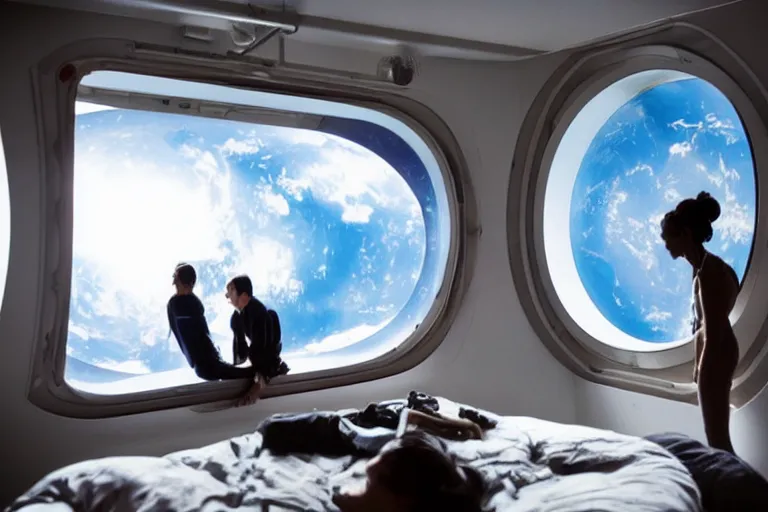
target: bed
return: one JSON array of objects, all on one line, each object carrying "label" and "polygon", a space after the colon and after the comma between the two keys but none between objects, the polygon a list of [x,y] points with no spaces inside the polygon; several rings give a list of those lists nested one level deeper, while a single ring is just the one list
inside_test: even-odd
[{"label": "bed", "polygon": [[[365,459],[353,456],[329,457],[314,455],[278,456],[261,447],[262,437],[258,431],[203,447],[169,454],[162,457],[112,457],[80,462],[50,473],[9,506],[10,511],[35,512],[109,510],[157,511],[226,510],[243,506],[253,510],[278,511],[299,510],[338,511],[331,500],[335,488],[364,483]],[[451,441],[448,447],[458,458],[479,470],[488,483],[487,510],[542,511],[571,512],[593,510],[631,512],[701,511],[700,493],[694,480],[684,465],[661,446],[650,441],[609,431],[518,416],[498,416],[486,411],[480,411],[497,422],[496,427],[487,431],[483,440]],[[438,396],[440,414],[456,417],[462,405]]]}]

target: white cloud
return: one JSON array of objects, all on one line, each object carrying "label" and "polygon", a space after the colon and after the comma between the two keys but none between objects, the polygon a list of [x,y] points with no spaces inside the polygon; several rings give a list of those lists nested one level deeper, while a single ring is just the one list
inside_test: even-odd
[{"label": "white cloud", "polygon": [[298,170],[294,176],[281,175],[277,184],[298,200],[303,200],[302,191],[311,190],[313,196],[327,202],[336,204],[342,207],[342,221],[350,223],[366,223],[377,208],[408,212],[416,219],[421,220],[421,212],[413,209],[412,204],[415,200],[412,191],[400,176],[387,162],[370,152],[363,151],[358,147],[349,149],[350,142],[344,141],[340,146],[324,152],[325,161]]},{"label": "white cloud", "polygon": [[[292,130],[287,137],[293,142],[322,145],[329,141],[334,141],[333,148],[323,152],[324,160],[307,166],[283,171],[276,183],[297,201],[302,201],[305,191],[311,190],[313,196],[327,202],[337,204],[342,207],[341,220],[347,223],[368,223],[376,208],[409,212],[414,219],[421,220],[421,212],[413,207],[414,200],[413,193],[397,172],[386,161],[359,145],[338,137],[308,130]],[[231,139],[224,145],[229,153],[242,153],[250,151],[256,144],[252,141],[248,143]],[[266,154],[263,159],[270,158]]]},{"label": "white cloud", "polygon": [[617,177],[613,182],[610,190],[608,193],[608,202],[606,216],[607,216],[606,229],[606,239],[613,240],[614,236],[622,233],[621,219],[619,210],[621,205],[625,203],[629,197],[627,193],[619,189],[619,178]]},{"label": "white cloud", "polygon": [[713,113],[708,113],[705,117],[705,122],[687,123],[682,118],[670,124],[673,129],[692,130],[694,131],[689,144],[693,144],[696,138],[697,134],[707,132],[724,137],[727,146],[733,144],[740,139],[740,131],[731,119],[720,119]]},{"label": "white cloud", "polygon": [[688,153],[692,151],[693,148],[690,142],[683,142],[681,143],[675,143],[670,146],[669,151],[670,155],[678,155],[681,157],[685,157]]},{"label": "white cloud", "polygon": [[631,176],[639,172],[647,172],[650,176],[654,176],[653,168],[649,165],[645,164],[638,164],[633,168],[625,172],[625,176]]},{"label": "white cloud", "polygon": [[682,195],[674,188],[669,188],[664,191],[664,200],[669,203],[677,203],[682,199]]},{"label": "white cloud", "polygon": [[92,338],[99,338],[102,334],[97,330],[91,328],[87,326],[76,324],[70,321],[68,325],[68,329],[69,333],[80,338],[81,339],[86,341]]},{"label": "white cloud", "polygon": [[292,142],[296,144],[308,144],[316,146],[323,146],[330,138],[327,134],[313,130],[303,129],[297,129],[292,131],[290,137]]},{"label": "white cloud", "polygon": [[296,268],[296,263],[292,249],[266,236],[257,236],[252,239],[249,245],[241,248],[239,255],[240,265],[249,275],[253,283],[254,295],[275,299],[279,297],[288,300],[296,300],[303,288],[303,283],[295,278]]},{"label": "white cloud", "polygon": [[749,209],[747,205],[739,202],[735,194],[731,189],[727,182],[725,185],[725,192],[726,200],[721,206],[721,216],[713,225],[714,230],[719,236],[720,240],[729,243],[746,245],[751,243],[754,227],[750,219]]},{"label": "white cloud", "polygon": [[671,127],[676,130],[680,128],[685,129],[689,129],[693,128],[699,130],[703,129],[703,122],[691,123],[686,123],[682,118],[677,120],[670,124]]},{"label": "white cloud", "polygon": [[290,214],[290,207],[285,197],[281,194],[273,192],[272,185],[260,187],[256,192],[257,200],[261,201],[267,209],[281,216],[286,216]]},{"label": "white cloud", "polygon": [[98,361],[97,365],[103,368],[119,372],[137,374],[146,374],[150,373],[150,370],[142,360],[132,360],[119,361],[109,360]]},{"label": "white cloud", "polygon": [[675,338],[679,340],[692,336],[693,310],[691,307],[685,309],[685,313],[680,320],[677,325],[677,329],[675,331]]},{"label": "white cloud", "polygon": [[605,186],[605,182],[604,181],[600,181],[600,182],[593,186],[587,188],[586,193],[587,196],[591,195],[593,192],[604,187]]},{"label": "white cloud", "polygon": [[708,130],[726,138],[726,144],[729,145],[733,144],[739,140],[738,132],[737,131],[732,120],[728,119],[722,120],[718,118],[714,113],[708,113],[705,118]]},{"label": "white cloud", "polygon": [[718,188],[723,189],[725,194],[725,201],[721,203],[721,217],[713,224],[713,228],[723,243],[722,247],[727,248],[731,243],[738,244],[747,244],[751,243],[754,227],[752,223],[748,205],[744,203],[739,202],[735,192],[733,192],[730,182],[739,181],[741,178],[738,172],[734,169],[727,167],[721,155],[719,159],[718,170],[710,173],[703,164],[696,164],[697,171],[705,174],[709,182]]},{"label": "white cloud", "polygon": [[721,188],[725,177],[721,174],[708,172],[707,168],[702,164],[696,164],[697,171],[705,175],[708,181],[717,188]]},{"label": "white cloud", "polygon": [[253,138],[242,140],[236,140],[230,137],[220,148],[221,151],[226,154],[254,154],[259,152],[261,148],[258,140]]},{"label": "white cloud", "polygon": [[653,233],[655,239],[660,237],[661,229],[660,225],[666,213],[667,212],[659,212],[650,215],[647,220],[647,224],[649,228]]},{"label": "white cloud", "polygon": [[373,212],[373,208],[367,205],[344,204],[344,211],[342,215],[342,221],[346,223],[367,223],[370,221],[370,217]]},{"label": "white cloud", "polygon": [[647,271],[654,267],[657,261],[654,250],[653,244],[650,239],[641,235],[640,248],[627,239],[622,239],[623,244],[631,254],[637,260],[641,267]]},{"label": "white cloud", "polygon": [[390,318],[376,325],[365,324],[359,325],[353,328],[327,336],[320,341],[308,344],[305,348],[306,351],[314,354],[338,350],[355,344],[371,336],[382,329],[391,322],[392,318]]},{"label": "white cloud", "polygon": [[[673,316],[671,312],[660,310],[656,305],[652,305],[649,313],[646,313],[643,318],[646,322],[650,323],[651,331],[656,332],[663,331],[668,334],[668,328],[666,324]],[[646,311],[643,307],[642,311]]]},{"label": "white cloud", "polygon": [[741,179],[740,174],[734,169],[728,169],[721,154],[719,157],[719,168],[720,172],[725,180],[737,181]]},{"label": "white cloud", "polygon": [[668,320],[672,317],[672,312],[662,311],[655,305],[653,305],[650,312],[645,315],[644,319],[649,322],[658,323],[666,322]]}]

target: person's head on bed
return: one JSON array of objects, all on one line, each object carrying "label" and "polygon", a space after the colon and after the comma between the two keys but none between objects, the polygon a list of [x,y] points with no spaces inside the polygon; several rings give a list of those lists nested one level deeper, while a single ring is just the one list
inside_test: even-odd
[{"label": "person's head on bed", "polygon": [[443,512],[480,512],[485,488],[483,480],[479,473],[468,466],[458,464],[442,440],[419,431],[410,431],[389,443],[367,465],[367,486],[361,494],[341,494],[334,497],[334,502],[344,512],[382,512],[439,510]]},{"label": "person's head on bed", "polygon": [[721,210],[718,201],[707,192],[701,191],[696,198],[685,199],[678,204],[675,209],[666,213],[661,222],[661,236],[665,243],[667,250],[674,259],[700,251],[704,243],[712,239],[713,231],[712,223],[720,216]]}]

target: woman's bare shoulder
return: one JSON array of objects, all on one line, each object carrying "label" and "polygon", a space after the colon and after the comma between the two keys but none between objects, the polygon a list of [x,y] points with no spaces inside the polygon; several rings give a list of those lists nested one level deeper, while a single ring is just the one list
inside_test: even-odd
[{"label": "woman's bare shoulder", "polygon": [[710,252],[704,266],[709,266],[710,272],[713,273],[724,274],[726,275],[735,274],[735,272],[731,265],[724,260],[719,256]]},{"label": "woman's bare shoulder", "polygon": [[738,277],[731,265],[724,261],[720,256],[710,253],[707,258],[701,270],[700,275],[703,280],[717,283],[719,287],[724,286],[728,286],[732,284],[738,289],[740,282]]}]

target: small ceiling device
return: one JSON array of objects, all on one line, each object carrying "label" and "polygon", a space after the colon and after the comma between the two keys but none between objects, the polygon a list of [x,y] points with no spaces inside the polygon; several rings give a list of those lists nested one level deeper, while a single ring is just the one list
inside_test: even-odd
[{"label": "small ceiling device", "polygon": [[399,86],[406,86],[410,84],[418,70],[418,61],[414,53],[406,48],[396,55],[385,57],[379,61],[377,72],[379,78],[389,81]]}]

